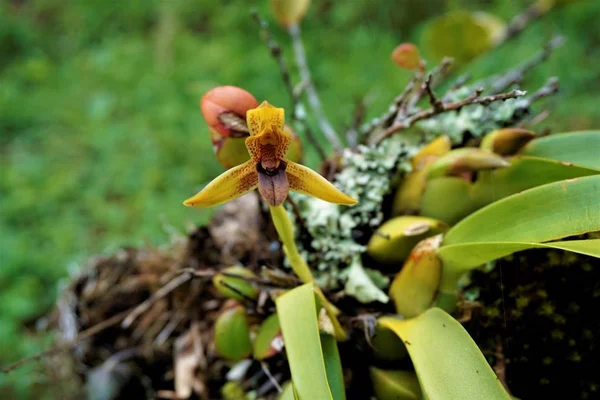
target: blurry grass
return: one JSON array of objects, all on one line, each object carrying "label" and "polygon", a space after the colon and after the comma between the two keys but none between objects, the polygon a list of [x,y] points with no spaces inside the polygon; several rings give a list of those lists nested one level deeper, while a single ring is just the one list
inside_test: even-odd
[{"label": "blurry grass", "polygon": [[[276,66],[261,42],[244,2],[203,1],[130,1],[122,3],[79,0],[22,0],[0,4],[0,171],[0,251],[0,365],[45,348],[49,339],[23,335],[25,323],[50,310],[58,292],[57,283],[91,254],[113,251],[119,247],[165,242],[172,231],[184,232],[187,224],[204,222],[211,212],[184,208],[180,202],[221,171],[213,158],[206,127],[198,111],[198,100],[204,91],[219,84],[236,84],[277,105],[289,106]],[[393,2],[353,2],[341,6],[325,0],[315,2],[304,25],[304,36],[313,76],[331,120],[341,130],[350,123],[353,106],[365,95],[370,99],[368,117],[378,115],[402,89],[409,76],[389,61],[390,52],[400,41],[418,41],[423,20],[447,9],[484,9],[508,20],[529,2],[413,2],[404,10]],[[555,32],[568,37],[568,42],[527,80],[526,89],[535,89],[553,75],[561,77],[562,94],[546,103],[553,106],[552,117],[543,124],[556,131],[600,126],[595,100],[600,93],[600,27],[595,19],[600,13],[600,6],[595,1],[582,1],[551,13],[541,22],[535,23],[523,35],[468,67],[476,78],[503,70],[532,55]],[[8,376],[0,375],[0,398],[41,398],[47,377],[38,366],[30,365]],[[291,50],[285,34],[274,26],[275,34],[289,57]],[[260,4],[263,16],[269,16],[265,6]]]}]

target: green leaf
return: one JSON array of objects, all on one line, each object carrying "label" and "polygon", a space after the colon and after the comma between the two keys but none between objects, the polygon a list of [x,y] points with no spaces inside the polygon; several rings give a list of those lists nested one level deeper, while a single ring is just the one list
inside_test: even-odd
[{"label": "green leaf", "polygon": [[575,164],[586,167],[600,170],[600,131],[583,131],[581,132],[576,132],[557,134],[541,138],[535,139],[529,143],[521,150],[520,154],[546,158]]},{"label": "green leaf", "polygon": [[473,184],[470,194],[477,209],[498,200],[527,189],[558,181],[580,177],[600,174],[600,170],[596,170],[569,164],[560,161],[534,157],[516,156],[511,158],[509,167],[490,171],[481,171],[478,175],[477,181]]},{"label": "green leaf", "polygon": [[592,240],[582,240],[560,241],[544,243],[526,242],[496,242],[470,243],[446,246],[441,249],[439,253],[443,260],[445,269],[450,269],[454,272],[465,272],[489,261],[506,256],[515,252],[536,248],[550,248],[564,250],[600,258],[600,239],[594,239]]},{"label": "green leaf", "polygon": [[600,230],[600,175],[595,175],[547,184],[509,197],[492,204],[467,217],[448,232],[438,253],[443,262],[444,271],[440,288],[441,293],[455,293],[456,285],[463,273],[488,261],[530,248],[556,248],[599,257],[599,240],[548,242],[565,237]]},{"label": "green leaf", "polygon": [[251,354],[252,350],[252,345],[250,339],[250,333],[245,310],[242,306],[237,306],[233,308],[225,311],[216,320],[214,328],[215,344],[217,351],[224,357],[230,360],[239,360],[244,358]]},{"label": "green leaf", "polygon": [[278,395],[278,400],[297,400],[297,398],[294,392],[293,384],[290,380],[283,385],[283,389],[279,396]]},{"label": "green leaf", "polygon": [[390,317],[384,317],[379,320],[380,325],[391,330],[399,336],[405,343],[415,368],[424,396],[429,400],[452,400],[456,399],[467,400],[490,400],[511,399],[507,393],[477,346],[462,325],[441,309],[433,308],[415,318],[404,320],[397,319]]},{"label": "green leaf", "polygon": [[281,347],[274,346],[274,344],[281,332],[279,321],[277,314],[273,314],[266,319],[261,325],[257,333],[254,345],[254,350],[253,357],[257,360],[262,360],[278,353],[281,349]]},{"label": "green leaf", "polygon": [[333,338],[322,338],[319,332],[314,287],[313,283],[307,283],[292,290],[277,298],[276,303],[277,310],[291,372],[294,387],[298,400],[316,399],[341,400],[345,399],[345,394],[341,372],[341,364],[337,350],[337,346]]},{"label": "green leaf", "polygon": [[489,50],[502,35],[505,28],[503,22],[490,14],[461,12],[449,13],[435,19],[424,28],[423,42],[430,55],[437,59],[447,56],[455,58],[457,64],[462,64]]},{"label": "green leaf", "polygon": [[336,341],[334,337],[325,333],[321,333],[320,335],[328,381],[334,400],[345,400],[345,393],[343,373],[341,362]]},{"label": "green leaf", "polygon": [[398,371],[384,370],[373,367],[370,367],[370,374],[375,394],[378,400],[418,400],[422,399],[422,395],[418,380],[415,374],[410,371]]},{"label": "green leaf", "polygon": [[522,192],[496,202],[470,215],[448,231],[439,252],[443,259],[444,247],[457,244],[491,242],[545,242],[583,233],[600,230],[600,175],[585,177],[551,183]]},{"label": "green leaf", "polygon": [[477,209],[471,197],[471,185],[467,180],[457,177],[443,177],[433,179],[428,182],[422,197],[420,207],[420,214],[432,218],[440,220],[450,225],[454,224]]}]

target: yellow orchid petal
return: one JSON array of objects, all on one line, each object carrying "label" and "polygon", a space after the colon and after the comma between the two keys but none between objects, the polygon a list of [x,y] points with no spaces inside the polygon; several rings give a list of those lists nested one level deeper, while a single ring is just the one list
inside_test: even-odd
[{"label": "yellow orchid petal", "polygon": [[247,138],[245,143],[251,158],[258,162],[262,162],[264,167],[277,166],[279,161],[284,158],[291,141],[291,136],[284,132],[284,109],[274,107],[265,101],[258,108],[247,111],[247,122],[251,135]]},{"label": "yellow orchid petal", "polygon": [[264,101],[261,105],[256,108],[248,110],[246,114],[248,128],[251,136],[258,135],[264,131],[283,130],[285,118],[285,113],[283,108],[277,108],[273,106],[266,101]]},{"label": "yellow orchid petal", "polygon": [[209,207],[218,205],[234,199],[256,188],[258,184],[258,174],[256,168],[256,164],[252,159],[242,164],[227,170],[212,181],[202,190],[194,196],[184,201],[184,205],[192,207]]},{"label": "yellow orchid petal", "polygon": [[304,194],[316,197],[320,199],[331,203],[340,204],[352,205],[358,202],[340,191],[332,184],[319,174],[311,169],[288,160],[286,160],[287,165],[286,172],[291,190]]}]

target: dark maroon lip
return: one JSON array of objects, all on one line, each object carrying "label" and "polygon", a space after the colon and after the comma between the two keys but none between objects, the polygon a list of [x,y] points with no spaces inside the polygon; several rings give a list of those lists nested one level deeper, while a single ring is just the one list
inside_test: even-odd
[{"label": "dark maroon lip", "polygon": [[271,206],[277,206],[282,204],[287,197],[290,188],[286,172],[285,171],[287,164],[281,160],[279,166],[275,168],[265,168],[259,163],[256,164],[256,168],[258,173],[258,188],[261,195]]}]

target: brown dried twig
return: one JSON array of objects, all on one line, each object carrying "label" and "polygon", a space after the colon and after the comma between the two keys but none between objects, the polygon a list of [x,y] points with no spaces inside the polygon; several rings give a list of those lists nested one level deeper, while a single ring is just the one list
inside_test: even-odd
[{"label": "brown dried twig", "polygon": [[153,295],[137,306],[135,308],[124,320],[121,325],[124,328],[128,328],[133,322],[138,317],[151,307],[156,301],[165,296],[174,290],[178,287],[192,278],[192,274],[188,273],[184,273],[174,278],[154,293]]},{"label": "brown dried twig", "polygon": [[453,102],[445,103],[438,100],[430,86],[430,78],[424,82],[424,90],[430,97],[430,101],[432,108],[418,112],[407,117],[389,127],[380,137],[375,140],[374,144],[378,144],[387,137],[400,130],[405,129],[411,126],[416,122],[425,119],[430,118],[443,113],[460,109],[465,106],[475,104],[488,105],[493,102],[502,101],[523,96],[528,92],[519,90],[514,90],[510,92],[486,96],[480,96],[484,89],[480,88],[475,89],[474,93],[465,99]]},{"label": "brown dried twig", "polygon": [[530,58],[514,69],[510,70],[499,78],[495,79],[491,86],[491,93],[495,94],[503,91],[513,85],[522,81],[526,73],[543,62],[548,59],[552,52],[563,44],[565,40],[562,36],[556,36],[546,43],[541,50],[536,53]]},{"label": "brown dried twig", "polygon": [[82,341],[91,337],[110,327],[116,325],[128,315],[133,309],[129,309],[100,322],[97,324],[81,332],[73,339],[67,342],[59,344],[51,348],[4,366],[0,370],[3,373],[9,373],[22,366],[30,362],[39,360],[70,349]]},{"label": "brown dried twig", "polygon": [[521,13],[515,16],[508,25],[502,38],[496,45],[496,48],[509,40],[517,36],[521,33],[528,27],[530,23],[545,15],[550,9],[550,7],[546,6],[544,2],[534,2]]}]

